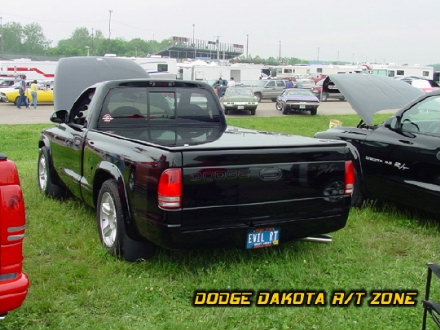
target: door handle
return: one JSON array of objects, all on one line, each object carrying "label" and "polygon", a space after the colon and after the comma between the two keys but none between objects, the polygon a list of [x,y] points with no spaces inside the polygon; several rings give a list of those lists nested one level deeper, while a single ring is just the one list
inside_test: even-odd
[{"label": "door handle", "polygon": [[412,145],[413,143],[413,142],[406,140],[400,140],[398,141],[404,144],[407,144]]}]

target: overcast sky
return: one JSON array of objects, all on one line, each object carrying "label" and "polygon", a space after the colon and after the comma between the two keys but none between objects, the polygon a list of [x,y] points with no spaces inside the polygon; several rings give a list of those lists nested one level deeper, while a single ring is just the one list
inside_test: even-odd
[{"label": "overcast sky", "polygon": [[83,27],[101,31],[107,38],[110,30],[112,39],[118,37],[128,40],[135,38],[162,40],[173,36],[192,37],[193,31],[196,39],[215,40],[218,35],[220,42],[242,44],[246,48],[247,39],[249,55],[265,57],[278,57],[280,50],[283,57],[296,57],[308,60],[336,60],[362,62],[392,62],[400,64],[429,64],[440,63],[440,0],[282,0],[105,0],[75,0],[71,1],[49,0],[22,0],[18,1],[3,1],[0,11],[1,23],[18,22],[22,24],[39,23],[47,39],[53,41],[53,46],[61,39],[69,38],[76,28]]}]

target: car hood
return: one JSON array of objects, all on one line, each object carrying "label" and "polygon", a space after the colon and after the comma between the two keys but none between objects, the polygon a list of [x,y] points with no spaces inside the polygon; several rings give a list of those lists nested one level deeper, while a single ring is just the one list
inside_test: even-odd
[{"label": "car hood", "polygon": [[364,74],[337,74],[329,76],[346,99],[367,125],[372,125],[373,115],[380,110],[393,109],[398,109],[406,105],[420,96],[424,94],[422,91],[402,81],[387,77]]},{"label": "car hood", "polygon": [[142,67],[130,59],[113,57],[91,57],[72,57],[59,59],[55,74],[54,90],[55,96],[55,103],[54,107],[55,111],[60,110],[70,110],[72,106],[83,90],[99,82],[111,80],[146,78],[150,77]]}]

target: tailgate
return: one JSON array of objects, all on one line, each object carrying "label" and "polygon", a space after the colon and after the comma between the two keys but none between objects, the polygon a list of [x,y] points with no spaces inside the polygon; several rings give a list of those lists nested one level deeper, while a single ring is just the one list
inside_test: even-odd
[{"label": "tailgate", "polygon": [[339,212],[344,199],[345,161],[347,157],[345,148],[340,146],[328,146],[324,148],[320,147],[280,148],[214,151],[199,153],[183,152],[184,172],[184,212],[192,214],[184,217],[187,225],[201,225],[215,222],[228,223],[244,222],[253,224],[263,220],[267,222],[289,219],[323,215],[329,212]]}]

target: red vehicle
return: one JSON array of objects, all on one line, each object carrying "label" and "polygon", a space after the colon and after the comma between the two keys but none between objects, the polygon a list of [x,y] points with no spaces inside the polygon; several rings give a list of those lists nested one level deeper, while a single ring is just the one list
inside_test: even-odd
[{"label": "red vehicle", "polygon": [[7,159],[4,154],[0,154],[0,319],[4,318],[8,312],[21,306],[28,292],[29,284],[28,277],[22,272],[23,260],[23,241],[25,232],[26,222],[25,206],[18,172],[15,163]]},{"label": "red vehicle", "polygon": [[316,84],[311,90],[320,101],[325,102],[330,98],[336,98],[340,100],[341,101],[345,100],[345,98],[330,79],[331,78],[327,77],[317,82]]}]

